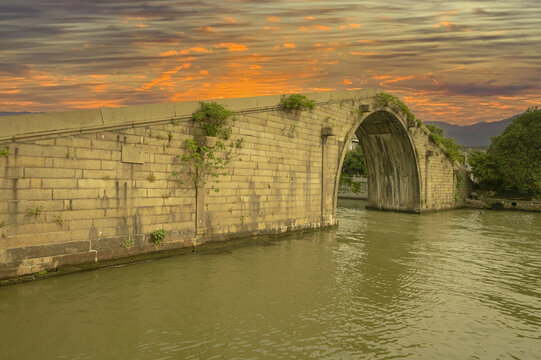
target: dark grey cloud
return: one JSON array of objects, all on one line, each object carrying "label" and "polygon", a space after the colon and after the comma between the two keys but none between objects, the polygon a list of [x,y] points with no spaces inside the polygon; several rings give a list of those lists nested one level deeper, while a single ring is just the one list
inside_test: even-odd
[{"label": "dark grey cloud", "polygon": [[[385,3],[368,0],[305,1],[207,0],[1,0],[0,5],[0,93],[0,111],[9,104],[33,102],[32,112],[47,109],[61,110],[62,103],[69,107],[86,99],[94,102],[113,100],[125,105],[169,101],[176,94],[190,91],[197,96],[207,87],[219,86],[225,80],[227,88],[246,83],[279,84],[264,90],[279,92],[283,89],[341,88],[358,86],[363,78],[369,86],[379,85],[373,75],[405,76],[415,75],[420,77],[388,85],[405,93],[430,91],[455,96],[486,97],[538,91],[540,69],[541,9],[537,0],[485,0],[465,7],[463,2],[437,0],[429,2],[402,0]],[[192,68],[185,68],[172,75],[169,83],[153,86],[147,91],[141,91],[142,87],[184,63],[190,63]],[[460,66],[465,69],[444,75],[420,76]],[[6,85],[2,78],[20,77],[26,80]],[[180,53],[194,47],[204,48],[212,52]],[[242,51],[231,51],[221,43],[237,45]],[[279,17],[280,21],[267,21],[270,16]],[[52,80],[40,80],[36,77],[50,77]],[[344,78],[355,82],[349,86]],[[327,26],[318,29],[310,25]],[[45,88],[40,82],[50,83]],[[90,75],[108,75],[94,78]],[[209,71],[201,76],[200,70]],[[298,31],[304,27],[309,31]]]},{"label": "dark grey cloud", "polygon": [[536,91],[541,92],[541,86],[523,85],[509,84],[511,85],[501,85],[493,84],[489,82],[481,83],[469,82],[471,83],[450,83],[434,88],[434,90],[443,90],[450,95],[459,95],[480,97],[493,96],[514,96],[523,94],[527,92]]}]

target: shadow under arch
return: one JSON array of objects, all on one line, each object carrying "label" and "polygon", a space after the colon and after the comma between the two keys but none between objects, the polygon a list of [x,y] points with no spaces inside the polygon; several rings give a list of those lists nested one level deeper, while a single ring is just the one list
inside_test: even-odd
[{"label": "shadow under arch", "polygon": [[[368,172],[368,196],[366,204],[367,208],[382,210],[421,213],[421,204],[420,173],[414,143],[407,129],[407,120],[398,117],[393,111],[384,110],[377,110],[361,117],[355,123],[350,133],[357,136],[365,156]],[[346,141],[338,170],[338,176],[340,176],[343,160],[348,145]]]}]

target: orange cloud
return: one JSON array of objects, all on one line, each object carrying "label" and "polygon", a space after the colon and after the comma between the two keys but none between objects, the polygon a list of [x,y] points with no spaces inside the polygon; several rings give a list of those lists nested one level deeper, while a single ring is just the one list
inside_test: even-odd
[{"label": "orange cloud", "polygon": [[200,74],[204,75],[208,75],[210,73],[206,70],[200,70]]},{"label": "orange cloud", "polygon": [[269,16],[271,17],[267,17],[267,21],[270,22],[279,22],[282,20],[279,17],[275,16]]},{"label": "orange cloud", "polygon": [[262,68],[261,67],[260,65],[251,65],[249,68],[253,70],[258,69]]},{"label": "orange cloud", "polygon": [[455,31],[457,30],[457,26],[455,24],[448,21],[442,21],[438,24],[432,25],[433,27],[438,28],[442,26],[443,26],[447,27],[449,31]]},{"label": "orange cloud", "polygon": [[285,43],[282,45],[286,48],[296,48],[296,45],[293,43]]},{"label": "orange cloud", "polygon": [[107,84],[96,84],[91,87],[93,92],[100,93],[105,92],[107,89]]},{"label": "orange cloud", "polygon": [[167,51],[159,53],[160,58],[161,57],[165,57],[177,55],[179,54],[179,52],[174,50],[171,50]]},{"label": "orange cloud", "polygon": [[343,80],[343,83],[347,85],[348,85],[352,84],[351,80],[347,78]]},{"label": "orange cloud", "polygon": [[394,83],[403,81],[408,80],[415,78],[415,76],[411,75],[407,76],[399,76],[392,78],[388,80],[383,81],[384,84]]},{"label": "orange cloud", "polygon": [[331,30],[331,27],[323,25],[310,25],[309,27],[303,26],[299,27],[298,30],[304,32],[313,30],[314,31],[327,31]]},{"label": "orange cloud", "polygon": [[0,90],[0,94],[15,94],[20,92],[20,89],[15,89],[11,90]]},{"label": "orange cloud", "polygon": [[310,21],[315,20],[315,17],[311,16],[306,16],[308,17],[304,17],[304,19]]},{"label": "orange cloud", "polygon": [[239,22],[234,18],[230,17],[229,17],[225,17],[223,18],[226,24],[235,24]]},{"label": "orange cloud", "polygon": [[191,63],[185,63],[174,68],[170,70],[165,71],[161,76],[145,84],[137,90],[142,91],[149,90],[157,85],[167,86],[171,88],[173,87],[173,83],[171,81],[171,77],[179,71],[184,68],[191,68]]},{"label": "orange cloud", "polygon": [[376,42],[376,40],[364,39],[360,40],[356,40],[360,43],[367,44],[375,44]]},{"label": "orange cloud", "polygon": [[322,31],[327,31],[331,30],[331,27],[323,25],[313,25],[309,26],[313,29],[314,29]]},{"label": "orange cloud", "polygon": [[339,29],[343,30],[349,28],[358,29],[362,27],[362,24],[349,24],[347,25],[341,25],[340,24]]},{"label": "orange cloud", "polygon": [[68,105],[73,108],[84,109],[88,109],[104,107],[118,107],[123,105],[120,100],[82,100],[78,101],[66,101],[62,104]]},{"label": "orange cloud", "polygon": [[309,90],[316,92],[320,92],[333,91],[337,89],[335,88],[324,88],[314,87]]},{"label": "orange cloud", "polygon": [[232,43],[220,43],[215,45],[216,48],[226,48],[230,51],[246,51],[247,49],[247,47],[246,46],[242,44]]}]

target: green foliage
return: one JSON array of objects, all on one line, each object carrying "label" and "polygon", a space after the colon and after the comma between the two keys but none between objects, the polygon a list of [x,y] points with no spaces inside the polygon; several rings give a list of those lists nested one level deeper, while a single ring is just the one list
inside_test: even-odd
[{"label": "green foliage", "polygon": [[284,110],[310,110],[314,109],[315,105],[315,101],[307,98],[306,96],[299,94],[293,94],[286,97],[285,95],[281,97],[280,103],[280,107]]},{"label": "green foliage", "polygon": [[465,177],[464,173],[460,172],[456,174],[456,181],[457,179],[456,188],[457,190],[461,190],[460,189],[465,178]]},{"label": "green foliage", "polygon": [[[128,239],[124,239],[121,244],[121,247],[128,248],[133,247],[134,245],[134,241],[132,237],[130,236],[129,235]],[[156,241],[154,237],[154,232],[153,234],[153,238],[156,243]],[[166,232],[163,230],[162,230],[162,231]],[[162,239],[163,241],[163,236]],[[159,231],[158,229],[157,231]],[[161,241],[160,242],[161,244]]]},{"label": "green foliage", "polygon": [[31,218],[35,218],[36,219],[41,215],[43,211],[43,207],[40,205],[41,206],[33,207],[27,209],[27,213]]},{"label": "green foliage", "polygon": [[223,174],[224,167],[229,163],[229,161],[231,150],[227,151],[225,144],[221,141],[217,141],[214,149],[204,146],[199,146],[196,140],[192,139],[186,139],[182,147],[184,151],[182,155],[176,155],[180,160],[181,164],[189,177],[194,188],[200,187],[206,183],[205,179],[209,176],[216,178]]},{"label": "green foliage", "polygon": [[381,108],[386,106],[392,109],[397,112],[401,112],[406,115],[408,123],[418,124],[417,125],[419,128],[422,124],[422,122],[416,118],[414,114],[413,114],[405,103],[399,98],[385,92],[381,92],[376,95],[375,100],[375,105]]},{"label": "green foliage", "polygon": [[438,136],[443,137],[444,135],[443,129],[442,129],[438,126],[434,124],[426,124],[426,126],[430,131],[432,133]]},{"label": "green foliage", "polygon": [[340,174],[339,185],[340,187],[344,187],[348,189],[350,191],[354,193],[359,193],[361,190],[361,184],[362,183],[353,181],[353,179],[352,175],[342,173]]},{"label": "green foliage", "polygon": [[162,243],[163,241],[163,240],[167,234],[166,230],[160,229],[159,230],[155,230],[151,235],[154,242],[154,243],[158,245]]},{"label": "green foliage", "polygon": [[472,172],[479,186],[483,189],[492,190],[500,192],[508,192],[533,196],[541,199],[541,111],[536,107],[528,110],[514,119],[501,135],[491,139],[491,144],[486,152],[472,152],[467,160],[472,168]]},{"label": "green foliage", "polygon": [[9,148],[6,148],[0,151],[0,157],[7,157],[9,154]]},{"label": "green foliage", "polygon": [[354,176],[357,175],[366,175],[367,169],[366,162],[362,150],[361,146],[357,146],[352,150],[348,151],[345,156],[343,164],[341,173]]},{"label": "green foliage", "polygon": [[443,136],[443,130],[436,125],[429,124],[425,126],[431,131],[428,135],[431,140],[435,143],[443,146],[442,150],[449,160],[458,162],[462,164],[464,160],[459,150],[460,146],[456,144],[454,138],[448,138]]},{"label": "green foliage", "polygon": [[55,222],[61,225],[63,224],[63,219],[62,215],[57,215],[55,218]]},{"label": "green foliage", "polygon": [[[218,103],[212,102],[208,103],[200,102],[201,106],[200,109],[192,114],[192,120],[198,123],[205,131],[207,136],[215,136],[227,140],[231,134],[231,128],[226,126],[228,118],[236,114]],[[234,116],[231,121],[237,121]]]},{"label": "green foliage", "polygon": [[[194,139],[186,139],[181,146],[182,155],[177,155],[176,159],[180,160],[180,164],[184,171],[172,172],[173,177],[181,174],[188,177],[192,186],[197,189],[205,184],[208,177],[217,178],[221,175],[225,175],[225,166],[230,162],[233,149],[242,148],[244,141],[243,137],[234,141],[226,142],[230,139],[232,132],[232,127],[228,122],[228,118],[236,114],[232,111],[228,110],[221,105],[216,103],[201,103],[201,108],[196,112],[192,114],[192,119],[200,124],[205,130],[207,136],[218,136],[221,140],[216,140],[216,145],[212,147],[198,144],[198,141]],[[238,119],[232,117],[230,122],[234,122]],[[179,180],[180,185],[184,183],[184,180]],[[214,191],[219,192],[217,188],[213,187]]]}]

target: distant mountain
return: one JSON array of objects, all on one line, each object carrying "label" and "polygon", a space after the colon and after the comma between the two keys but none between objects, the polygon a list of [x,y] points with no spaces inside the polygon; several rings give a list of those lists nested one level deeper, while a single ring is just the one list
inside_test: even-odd
[{"label": "distant mountain", "polygon": [[471,146],[486,147],[490,145],[490,137],[499,136],[503,131],[517,115],[500,121],[492,122],[482,122],[467,126],[455,125],[443,122],[425,122],[428,124],[434,124],[442,128],[446,137],[454,138],[458,144],[465,146]]}]

